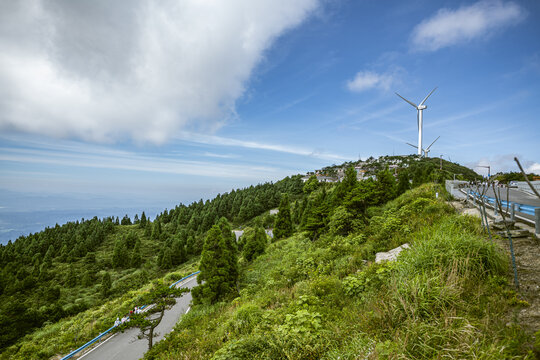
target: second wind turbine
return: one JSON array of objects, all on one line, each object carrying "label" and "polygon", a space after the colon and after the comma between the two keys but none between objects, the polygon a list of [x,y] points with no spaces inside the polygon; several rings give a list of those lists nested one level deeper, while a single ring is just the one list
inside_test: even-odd
[{"label": "second wind turbine", "polygon": [[417,115],[418,135],[418,155],[422,156],[422,128],[423,130],[422,121],[422,111],[428,107],[424,104],[429,97],[437,88],[436,86],[428,95],[427,95],[419,105],[414,104],[414,103],[408,100],[396,92],[396,96],[397,95],[405,101],[410,104],[417,109]]}]

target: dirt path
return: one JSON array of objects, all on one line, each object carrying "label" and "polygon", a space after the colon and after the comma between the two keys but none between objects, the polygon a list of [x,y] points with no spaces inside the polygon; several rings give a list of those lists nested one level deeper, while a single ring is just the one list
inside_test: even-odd
[{"label": "dirt path", "polygon": [[[528,334],[533,334],[540,329],[540,240],[534,234],[534,228],[525,224],[517,223],[515,228],[520,228],[529,230],[529,235],[526,237],[521,237],[513,238],[513,244],[516,261],[516,265],[520,287],[519,293],[522,299],[528,302],[530,306],[521,308],[517,315],[517,320],[519,324]],[[480,217],[480,212],[472,205],[459,200],[451,203],[460,213],[468,214],[474,216]],[[506,249],[509,257],[510,255],[510,248],[508,238],[495,235],[494,240]],[[487,210],[491,232],[497,232],[491,227],[495,218],[491,210]]]}]

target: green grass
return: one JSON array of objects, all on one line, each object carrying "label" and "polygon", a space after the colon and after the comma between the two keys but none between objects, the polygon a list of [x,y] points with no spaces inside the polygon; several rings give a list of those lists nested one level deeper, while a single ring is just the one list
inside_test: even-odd
[{"label": "green grass", "polygon": [[[240,296],[230,303],[221,303],[211,306],[195,306],[177,325],[175,332],[146,355],[148,359],[368,359],[471,358],[494,359],[532,358],[524,344],[528,341],[519,327],[513,325],[508,315],[516,305],[508,283],[508,259],[502,250],[485,239],[476,220],[458,215],[441,199],[435,199],[435,192],[443,190],[434,185],[426,185],[410,192],[381,208],[372,210],[374,217],[365,232],[344,237],[326,235],[316,242],[312,242],[299,233],[290,238],[271,244],[265,253],[243,269],[240,285]],[[389,249],[408,241],[413,246],[394,263],[376,264],[371,262],[376,251]]]}]

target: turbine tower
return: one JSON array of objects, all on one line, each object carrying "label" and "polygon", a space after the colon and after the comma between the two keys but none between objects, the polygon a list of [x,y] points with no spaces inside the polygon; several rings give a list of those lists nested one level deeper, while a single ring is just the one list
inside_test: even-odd
[{"label": "turbine tower", "polygon": [[429,97],[437,88],[436,86],[428,95],[427,95],[419,105],[417,105],[410,101],[405,98],[396,92],[396,96],[397,95],[405,101],[417,109],[417,115],[418,137],[418,155],[422,156],[422,149],[423,151],[422,142],[422,132],[423,128],[422,123],[422,111],[428,107],[424,104]]},{"label": "turbine tower", "polygon": [[[430,151],[431,146],[441,137],[439,135],[426,149],[422,149],[425,157],[427,158]],[[412,147],[417,148],[417,146],[407,142],[405,143]]]}]

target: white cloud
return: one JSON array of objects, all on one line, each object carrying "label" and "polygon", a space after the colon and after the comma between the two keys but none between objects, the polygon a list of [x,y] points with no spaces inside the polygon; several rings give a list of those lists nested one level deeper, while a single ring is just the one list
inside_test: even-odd
[{"label": "white cloud", "polygon": [[514,159],[516,157],[517,157],[527,173],[533,173],[540,174],[540,163],[526,159],[520,154],[503,154],[493,156],[490,158],[483,158],[475,162],[470,162],[466,165],[479,173],[483,174],[487,174],[487,168],[481,168],[478,166],[491,166],[491,175],[500,172],[518,172],[520,171]]},{"label": "white cloud", "polygon": [[535,162],[525,170],[527,174],[528,173],[533,173],[539,175],[540,173],[540,163]]},{"label": "white cloud", "polygon": [[455,10],[446,8],[441,9],[433,16],[425,20],[414,28],[411,38],[413,49],[423,51],[434,51],[446,47],[470,41],[477,38],[488,36],[501,28],[518,23],[525,18],[526,14],[525,10],[517,4],[513,2],[505,2],[498,0],[481,1],[471,5],[463,6]]},{"label": "white cloud", "polygon": [[311,150],[295,146],[291,146],[279,144],[273,144],[257,142],[258,141],[243,140],[212,135],[208,135],[197,133],[189,133],[185,132],[178,135],[177,139],[196,143],[212,145],[226,146],[253,149],[281,152],[295,155],[306,156],[322,159],[336,161],[346,161],[351,160],[344,156],[315,150]]},{"label": "white cloud", "polygon": [[359,71],[353,79],[347,82],[347,86],[350,91],[359,92],[375,88],[384,90],[388,90],[396,80],[394,75],[387,73],[380,74],[375,72],[369,71]]},{"label": "white cloud", "polygon": [[174,1],[137,0],[128,2],[92,1],[47,1],[23,0],[4,4],[0,17],[0,128],[59,137],[75,137],[93,141],[109,141],[130,137],[138,141],[164,142],[180,130],[209,130],[218,128],[228,117],[234,114],[235,101],[243,95],[248,80],[264,53],[281,34],[302,22],[317,6],[318,0],[302,0],[291,2],[286,0]]}]

